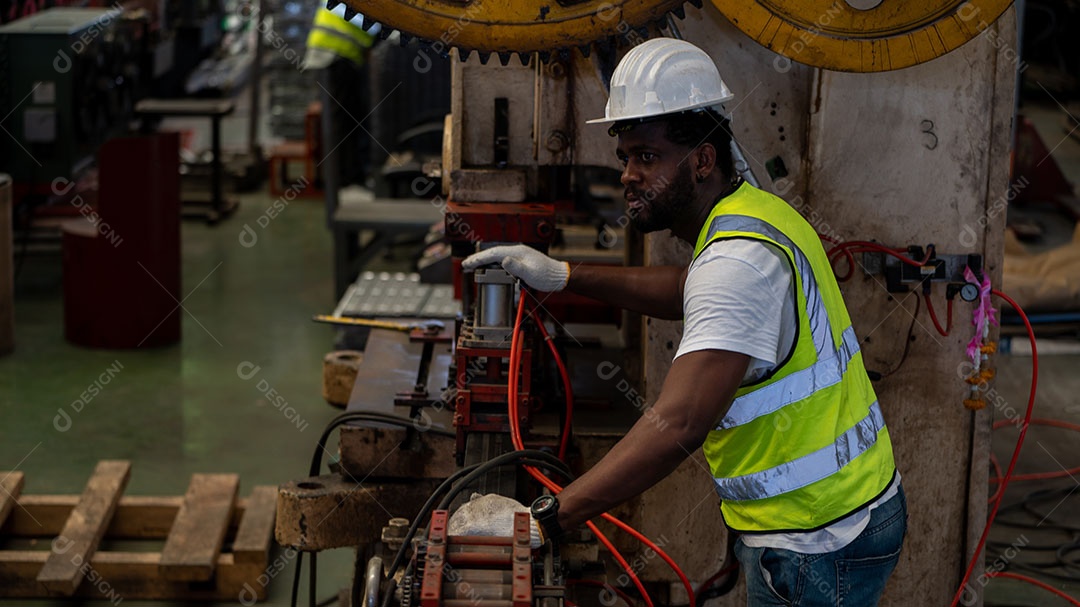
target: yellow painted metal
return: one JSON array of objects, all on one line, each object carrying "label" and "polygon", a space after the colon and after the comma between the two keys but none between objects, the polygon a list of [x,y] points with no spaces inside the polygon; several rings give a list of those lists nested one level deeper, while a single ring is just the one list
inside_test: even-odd
[{"label": "yellow painted metal", "polygon": [[342,325],[364,326],[374,328],[379,328],[404,331],[409,331],[422,325],[391,322],[392,321],[382,321],[352,317],[344,317],[325,315],[315,315],[312,319],[316,322],[331,324]]},{"label": "yellow painted metal", "polygon": [[666,17],[667,13],[682,6],[683,0],[344,0],[348,5],[368,18],[390,27],[430,41],[437,50],[447,50],[452,47],[489,52],[515,52],[552,51],[587,45],[606,38],[618,36],[636,37],[634,30]]},{"label": "yellow painted metal", "polygon": [[[1012,2],[1008,0],[883,0],[872,8],[861,10],[852,6],[874,5],[873,0],[821,0],[770,0],[748,1],[712,0],[717,9],[742,31],[758,42],[792,61],[833,70],[851,72],[877,72],[899,69],[928,61],[951,51],[986,31]],[[773,66],[783,70],[788,64],[781,59]],[[986,34],[1000,41],[992,31]]]}]

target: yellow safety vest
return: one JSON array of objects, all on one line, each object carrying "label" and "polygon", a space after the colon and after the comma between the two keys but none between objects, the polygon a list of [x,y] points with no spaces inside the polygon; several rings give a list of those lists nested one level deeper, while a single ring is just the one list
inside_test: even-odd
[{"label": "yellow safety vest", "polygon": [[325,8],[320,8],[317,12],[306,42],[308,47],[322,49],[344,58],[348,59],[361,66],[364,62],[366,49],[372,47],[373,37],[358,26],[346,21],[340,16]]},{"label": "yellow safety vest", "polygon": [[833,272],[815,230],[783,200],[745,183],[715,205],[699,235],[694,252],[695,259],[709,244],[726,239],[751,239],[772,245],[788,259],[796,285],[798,320],[797,336],[791,354],[768,377],[738,389],[728,412],[708,436],[703,447],[713,475],[726,523],[735,530],[752,533],[813,530],[826,526],[874,500],[888,487],[895,473],[892,446],[877,399],[866,372],[854,331]]}]

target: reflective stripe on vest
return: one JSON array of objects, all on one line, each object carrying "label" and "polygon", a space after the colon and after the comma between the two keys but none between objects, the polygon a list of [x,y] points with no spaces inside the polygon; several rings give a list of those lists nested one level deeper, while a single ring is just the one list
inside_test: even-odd
[{"label": "reflective stripe on vest", "polygon": [[818,529],[868,503],[888,485],[895,470],[889,432],[864,366],[858,340],[826,256],[811,225],[783,200],[743,183],[736,191],[716,203],[700,233],[694,249],[695,260],[707,246],[720,241],[738,239],[757,241],[778,251],[788,261],[793,281],[790,293],[796,298],[797,330],[792,352],[765,379],[739,388],[725,416],[709,434],[703,447],[728,526],[747,533]]},{"label": "reflective stripe on vest", "polygon": [[807,313],[818,361],[810,367],[794,373],[754,391],[735,398],[728,412],[718,425],[717,430],[735,427],[776,411],[785,406],[806,398],[815,392],[840,382],[849,362],[860,349],[852,326],[845,328],[839,348],[833,348],[831,325],[810,264],[800,249],[784,234],[771,225],[759,219],[745,216],[730,215],[716,217],[709,226],[709,235],[719,232],[751,232],[760,234],[790,249],[794,256],[795,268],[802,278],[803,294],[807,303]]},{"label": "reflective stripe on vest", "polygon": [[728,412],[715,429],[720,430],[748,423],[759,417],[773,413],[786,406],[806,398],[815,392],[837,384],[841,381],[850,361],[860,349],[853,327],[849,327],[843,332],[841,347],[810,367],[793,373],[771,384],[762,387],[755,391],[735,398]]},{"label": "reflective stripe on vest", "polygon": [[718,495],[724,500],[753,500],[782,494],[804,487],[834,474],[878,442],[878,433],[886,426],[877,401],[871,405],[868,415],[844,433],[832,444],[793,461],[759,472],[732,478],[715,479]]},{"label": "reflective stripe on vest", "polygon": [[329,51],[339,56],[350,60],[359,65],[363,65],[366,49],[372,45],[373,40],[372,36],[359,27],[351,23],[329,10],[322,8],[316,14],[313,25],[310,31],[306,42],[307,46]]},{"label": "reflective stripe on vest", "polygon": [[[860,350],[852,326],[845,327],[839,348],[834,347],[830,322],[811,265],[797,245],[778,229],[761,219],[740,215],[721,215],[713,219],[708,228],[709,238],[720,232],[739,232],[760,234],[790,250],[800,277],[812,339],[818,358],[814,364],[735,398],[728,412],[715,429],[724,430],[748,423],[762,416],[774,413],[786,406],[808,398],[816,392],[840,383],[851,359]],[[876,400],[866,417],[838,437],[833,443],[813,453],[775,467],[739,477],[715,478],[717,491],[722,499],[753,500],[773,497],[803,487],[833,474],[876,442],[878,431],[885,426]]]}]

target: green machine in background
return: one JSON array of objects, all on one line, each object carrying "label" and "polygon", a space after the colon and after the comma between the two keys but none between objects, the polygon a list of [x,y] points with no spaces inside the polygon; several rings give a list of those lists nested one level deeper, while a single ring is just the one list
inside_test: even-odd
[{"label": "green machine in background", "polygon": [[0,124],[0,167],[18,182],[38,185],[51,183],[57,177],[72,178],[91,162],[98,147],[113,129],[125,121],[134,102],[134,85],[130,67],[123,59],[124,41],[118,38],[116,24],[123,12],[118,9],[58,7],[46,10],[0,27],[0,117],[7,116]]}]

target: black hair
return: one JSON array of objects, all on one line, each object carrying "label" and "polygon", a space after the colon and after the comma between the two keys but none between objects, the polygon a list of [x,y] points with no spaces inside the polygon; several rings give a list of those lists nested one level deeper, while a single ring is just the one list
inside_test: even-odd
[{"label": "black hair", "polygon": [[662,122],[666,124],[666,136],[673,143],[694,148],[706,143],[712,144],[716,152],[716,164],[727,180],[734,182],[738,177],[735,173],[733,156],[731,150],[732,137],[729,120],[711,107],[697,110],[662,115],[650,118],[618,121],[609,130],[609,135],[614,136],[629,131],[640,124]]}]

